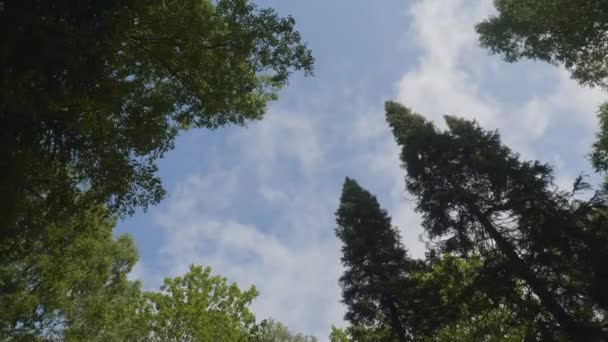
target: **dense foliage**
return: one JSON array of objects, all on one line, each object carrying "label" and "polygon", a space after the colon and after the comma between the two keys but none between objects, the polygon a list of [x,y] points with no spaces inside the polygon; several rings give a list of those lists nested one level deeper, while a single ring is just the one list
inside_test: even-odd
[{"label": "dense foliage", "polygon": [[582,84],[608,88],[608,4],[602,1],[592,0],[493,0],[498,13],[478,24],[476,28],[480,36],[481,44],[492,52],[502,54],[507,61],[514,61],[524,58],[536,59],[557,64],[562,64],[571,71],[572,77]]},{"label": "dense foliage", "polygon": [[139,294],[139,283],[127,281],[127,275],[137,260],[137,252],[130,237],[125,235],[114,238],[112,233],[114,221],[103,207],[96,207],[76,214],[68,220],[49,225],[37,239],[28,239],[19,247],[24,250],[23,254],[15,253],[0,260],[0,337],[30,340],[41,338],[51,339],[60,336],[69,336],[79,339],[89,336],[95,336],[109,338],[116,328],[126,322],[134,304],[133,299]]},{"label": "dense foliage", "polygon": [[80,202],[106,203],[114,213],[123,214],[159,201],[165,195],[156,172],[156,161],[172,148],[178,131],[194,127],[215,128],[228,124],[242,124],[249,120],[262,118],[267,104],[287,81],[292,69],[312,73],[313,58],[296,31],[292,17],[281,18],[271,9],[259,9],[247,0],[103,1],[27,1],[0,1],[0,116],[0,190],[2,197],[0,216],[3,239],[15,239],[23,230],[42,229],[31,218],[47,222],[54,219],[55,212],[81,210],[73,202],[75,196],[81,197]]},{"label": "dense foliage", "polygon": [[258,338],[259,342],[317,342],[317,337],[305,335],[301,333],[294,333],[289,330],[286,326],[279,322],[272,319],[266,319],[261,322],[258,329]]},{"label": "dense foliage", "polygon": [[[578,177],[571,192],[560,190],[554,185],[551,166],[537,161],[523,161],[501,142],[497,132],[483,130],[476,123],[452,117],[446,117],[447,130],[440,130],[424,118],[398,103],[386,102],[387,119],[401,151],[403,166],[407,172],[406,187],[414,197],[423,219],[422,225],[431,240],[426,260],[411,260],[403,253],[391,254],[390,258],[380,259],[373,254],[397,245],[395,241],[387,242],[383,236],[391,230],[390,221],[373,196],[358,187],[366,205],[354,206],[350,179],[345,185],[338,214],[338,237],[344,242],[343,261],[346,267],[344,279],[348,277],[354,263],[365,266],[381,263],[369,269],[375,271],[398,264],[406,266],[392,275],[398,286],[368,287],[376,281],[357,277],[357,291],[366,298],[382,297],[387,290],[399,305],[397,310],[404,328],[384,323],[390,315],[369,323],[350,319],[370,312],[367,306],[349,305],[347,319],[357,328],[389,329],[398,340],[436,341],[459,340],[574,340],[599,341],[608,339],[608,309],[606,298],[608,275],[604,263],[608,258],[607,196],[603,190],[596,191],[582,199],[575,195],[591,187]],[[344,301],[350,304],[352,285],[343,281]],[[356,237],[345,238],[344,230],[355,231]],[[345,221],[343,208],[351,208]],[[404,339],[403,330],[412,332]],[[358,239],[366,243],[352,243]]]}]

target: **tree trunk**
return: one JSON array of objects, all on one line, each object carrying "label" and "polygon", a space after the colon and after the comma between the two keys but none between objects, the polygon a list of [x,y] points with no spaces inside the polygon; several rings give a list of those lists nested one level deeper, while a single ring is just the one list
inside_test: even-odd
[{"label": "tree trunk", "polygon": [[388,298],[386,301],[389,310],[389,314],[391,319],[391,325],[393,330],[396,334],[400,342],[408,342],[407,334],[405,329],[399,318],[397,307],[392,299]]},{"label": "tree trunk", "polygon": [[563,331],[574,340],[579,340],[582,338],[588,341],[604,340],[607,338],[606,334],[598,329],[583,326],[570,315],[565,310],[558,302],[548,290],[548,286],[542,279],[538,278],[532,270],[520,257],[517,253],[514,247],[496,228],[493,224],[480,210],[475,204],[468,201],[467,205],[472,212],[489,235],[493,239],[500,250],[512,263],[515,267],[515,272],[525,280],[532,290],[539,298],[543,306],[554,318],[558,323]]}]

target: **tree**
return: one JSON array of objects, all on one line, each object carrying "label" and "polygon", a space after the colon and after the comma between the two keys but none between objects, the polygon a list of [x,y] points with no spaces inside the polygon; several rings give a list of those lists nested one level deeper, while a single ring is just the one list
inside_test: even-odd
[{"label": "tree", "polygon": [[[608,89],[608,6],[606,2],[590,0],[569,1],[565,0],[493,0],[499,14],[489,18],[476,25],[476,29],[480,36],[481,45],[494,53],[503,55],[506,61],[513,62],[523,59],[533,59],[540,60],[553,64],[563,64],[571,73],[572,77],[582,85],[597,86]],[[601,127],[594,145],[591,160],[597,172],[608,174],[605,160],[608,153],[608,145],[606,141],[608,130],[606,119],[608,106],[604,105],[600,106],[598,116]],[[605,185],[608,189],[608,178]]]},{"label": "tree", "polygon": [[593,260],[606,255],[606,244],[593,244],[594,238],[606,243],[606,221],[601,221],[595,215],[603,215],[607,202],[604,194],[600,192],[587,201],[576,200],[572,195],[586,186],[579,177],[572,193],[561,192],[553,186],[551,167],[536,161],[520,161],[517,155],[501,143],[498,133],[481,129],[476,123],[446,116],[447,131],[439,131],[432,123],[398,103],[386,102],[387,119],[397,142],[402,148],[401,159],[407,172],[406,183],[408,189],[417,199],[417,209],[423,215],[423,226],[431,239],[439,240],[443,250],[456,251],[467,257],[476,252],[499,273],[488,281],[499,288],[515,290],[523,286],[524,297],[510,297],[511,304],[541,321],[545,319],[550,331],[559,331],[573,339],[584,336],[590,340],[606,340],[606,307],[603,297],[593,289],[604,281],[596,276],[604,273],[603,268]]},{"label": "tree", "polygon": [[143,296],[143,303],[140,309],[141,321],[145,328],[144,340],[151,341],[250,341],[256,332],[255,317],[248,307],[258,294],[254,286],[243,292],[235,283],[229,285],[226,279],[219,276],[212,276],[210,267],[204,269],[200,266],[191,266],[189,272],[182,276],[171,279],[166,278],[160,292],[146,292]]},{"label": "tree", "polygon": [[350,326],[345,329],[336,328],[332,326],[332,329],[329,337],[331,342],[366,342],[389,341],[395,341],[395,335],[388,327],[374,327],[358,325],[359,326]]},{"label": "tree", "polygon": [[416,340],[428,342],[433,341],[523,341],[530,337],[535,341],[538,334],[535,324],[535,318],[517,310],[505,299],[514,296],[521,297],[522,291],[518,286],[515,294],[504,291],[506,287],[496,283],[494,274],[500,271],[490,267],[483,259],[476,255],[465,257],[457,256],[449,253],[445,253],[440,256],[428,255],[426,262],[427,266],[425,270],[416,274],[418,282],[418,295],[432,303],[431,309],[420,313],[421,315],[433,317],[432,325],[427,324],[426,329],[420,329],[421,334],[417,336]]},{"label": "tree", "polygon": [[338,328],[332,325],[331,329],[330,336],[329,335],[330,342],[349,342],[350,340],[347,333],[344,329]]},{"label": "tree", "polygon": [[360,187],[356,181],[346,178],[341,195],[339,208],[336,213],[336,234],[342,242],[342,262],[345,267],[344,274],[339,278],[342,287],[343,301],[347,306],[346,319],[354,326],[390,328],[394,337],[401,341],[408,341],[412,333],[409,323],[410,307],[404,307],[399,299],[399,289],[408,284],[407,274],[408,262],[406,251],[400,243],[398,231],[391,224],[391,219],[381,207],[375,197]]},{"label": "tree", "polygon": [[30,221],[32,216],[43,222],[53,221],[56,212],[83,210],[74,206],[73,197],[81,197],[83,202],[106,203],[113,212],[119,214],[132,213],[136,207],[157,203],[165,194],[156,173],[156,161],[171,149],[178,131],[196,127],[213,129],[228,124],[243,124],[249,120],[262,119],[267,104],[287,81],[292,70],[303,70],[309,75],[313,69],[313,58],[295,29],[293,17],[280,18],[272,9],[259,9],[247,0],[151,0],[53,2],[0,0],[0,102],[0,191],[3,195],[0,204],[1,244],[18,239],[25,230],[44,229]]},{"label": "tree", "polygon": [[127,281],[127,275],[137,260],[137,252],[130,237],[125,235],[114,238],[112,232],[115,220],[102,205],[75,214],[68,220],[49,225],[38,235],[21,240],[20,248],[0,259],[0,335],[1,339],[33,340],[73,339],[82,340],[112,340],[116,337],[115,332],[128,324],[136,306],[134,300],[139,294],[139,283]]},{"label": "tree", "polygon": [[[82,301],[101,306],[111,303],[114,294],[103,297],[97,291],[111,291],[102,286],[111,262],[123,263],[126,270],[134,263],[136,252],[129,239],[124,236],[115,242],[111,238],[111,228],[117,216],[133,213],[136,208],[156,203],[163,197],[164,191],[156,174],[156,161],[171,149],[178,132],[192,128],[216,128],[228,124],[240,124],[262,118],[267,104],[287,82],[292,70],[302,70],[309,75],[313,70],[313,58],[295,29],[293,17],[280,18],[272,9],[260,9],[246,0],[101,1],[55,2],[0,0],[0,120],[0,299],[5,309],[1,314],[3,333],[27,336],[56,331],[51,325],[61,321],[61,333],[89,339],[94,335],[87,323],[65,323],[66,319],[84,318]],[[135,291],[136,284],[124,283],[124,291]],[[108,317],[96,316],[97,325]],[[114,250],[119,246],[125,247],[121,254]]]},{"label": "tree", "polygon": [[307,336],[300,333],[294,333],[289,330],[286,326],[279,322],[272,319],[268,319],[262,321],[259,326],[260,328],[258,341],[263,342],[317,342],[317,338],[313,336]]},{"label": "tree", "polygon": [[536,59],[555,64],[560,63],[570,70],[573,78],[582,84],[594,86],[608,87],[608,4],[602,1],[590,0],[569,1],[565,0],[493,0],[498,13],[475,26],[480,36],[481,45],[494,53],[502,54],[506,60],[512,62],[524,58]]}]

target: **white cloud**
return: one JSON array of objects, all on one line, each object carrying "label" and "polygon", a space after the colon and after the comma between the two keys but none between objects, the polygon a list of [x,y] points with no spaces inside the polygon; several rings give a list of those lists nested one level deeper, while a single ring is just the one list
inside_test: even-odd
[{"label": "white cloud", "polygon": [[[270,317],[281,321],[293,330],[316,335],[323,339],[327,337],[331,324],[341,324],[343,314],[338,283],[341,268],[338,242],[333,233],[333,212],[338,200],[337,188],[328,190],[321,178],[312,176],[323,172],[324,157],[319,130],[313,117],[273,109],[263,121],[252,124],[245,130],[241,130],[229,139],[230,144],[241,148],[235,155],[212,155],[212,159],[220,160],[224,168],[215,168],[208,172],[197,173],[180,183],[171,194],[163,211],[158,214],[156,220],[164,237],[160,253],[170,277],[185,273],[191,263],[211,266],[214,272],[238,283],[243,288],[254,284],[261,293],[252,306],[259,320]],[[268,214],[260,218],[262,211]]]},{"label": "white cloud", "polygon": [[[181,208],[174,208],[184,202],[176,198],[171,204],[171,208],[161,215],[158,220],[166,237],[161,253],[172,276],[184,273],[190,264],[210,265],[216,273],[228,277],[230,281],[235,281],[243,288],[254,284],[261,293],[253,306],[254,311],[259,319],[273,317],[283,322],[293,329],[321,336],[326,335],[331,323],[340,323],[343,311],[339,302],[339,291],[337,280],[340,269],[337,241],[326,235],[322,238],[312,234],[313,238],[294,240],[289,232],[299,235],[296,231],[305,229],[301,225],[308,222],[294,223],[288,218],[292,225],[283,226],[282,238],[266,227],[240,223],[235,219],[217,217],[203,206],[192,207],[186,215]],[[328,226],[326,222],[308,229],[315,230]],[[287,207],[286,212],[277,215],[292,215]],[[238,213],[233,213],[233,217],[238,217]]]},{"label": "white cloud", "polygon": [[[595,113],[597,106],[606,97],[601,91],[582,88],[572,81],[565,70],[542,63],[528,63],[507,64],[500,61],[500,56],[491,56],[478,46],[478,39],[473,25],[494,12],[490,0],[477,1],[457,0],[450,1],[434,0],[424,0],[411,6],[412,27],[409,33],[410,41],[419,46],[421,52],[417,65],[402,76],[397,85],[397,100],[442,125],[441,116],[448,114],[474,119],[487,128],[500,130],[507,144],[527,158],[544,157],[534,143],[543,140],[548,129],[552,126],[567,132],[574,126],[586,130],[591,137],[596,126]],[[537,87],[539,80],[544,80],[543,87]]]},{"label": "white cloud", "polygon": [[277,161],[283,162],[290,160],[297,162],[307,174],[313,171],[323,157],[317,134],[319,130],[315,120],[311,115],[275,110],[271,110],[262,121],[252,123],[246,130],[241,130],[237,136],[238,144],[243,147],[244,155],[255,164],[257,173],[265,178],[270,178],[273,174],[273,167]]},{"label": "white cloud", "polygon": [[288,200],[288,196],[282,191],[271,187],[267,185],[263,185],[259,187],[259,192],[264,199],[271,202]]}]

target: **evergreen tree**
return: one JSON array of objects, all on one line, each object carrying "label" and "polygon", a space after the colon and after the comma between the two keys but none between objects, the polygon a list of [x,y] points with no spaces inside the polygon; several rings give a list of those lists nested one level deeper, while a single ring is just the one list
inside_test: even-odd
[{"label": "evergreen tree", "polygon": [[[476,123],[446,116],[447,130],[442,132],[421,116],[394,102],[386,102],[387,118],[398,144],[402,147],[401,159],[407,172],[406,184],[408,189],[417,199],[417,210],[422,213],[424,227],[431,239],[440,240],[444,250],[455,250],[465,256],[478,253],[499,272],[486,280],[500,289],[522,284],[527,293],[524,297],[510,298],[511,304],[525,311],[535,311],[538,322],[549,319],[551,330],[559,331],[574,339],[584,336],[590,340],[606,339],[606,308],[601,295],[593,291],[598,275],[603,273],[601,266],[585,259],[590,254],[596,257],[606,255],[606,246],[592,245],[592,238],[605,239],[606,225],[593,218],[606,203],[601,193],[584,202],[573,200],[572,195],[556,189],[552,181],[552,170],[548,165],[535,161],[522,162],[517,155],[501,144],[498,133],[481,129]],[[575,185],[576,192],[585,184],[579,179]]]},{"label": "evergreen tree", "polygon": [[355,326],[365,326],[385,328],[389,327],[395,337],[400,341],[407,341],[411,338],[412,332],[408,321],[411,314],[408,307],[403,306],[400,300],[400,289],[407,285],[407,254],[399,239],[398,231],[391,224],[391,219],[381,207],[375,197],[367,191],[361,188],[355,180],[346,178],[336,216],[337,225],[336,234],[342,242],[342,262],[346,269],[340,280],[343,292],[343,300],[348,309],[345,318]]}]

